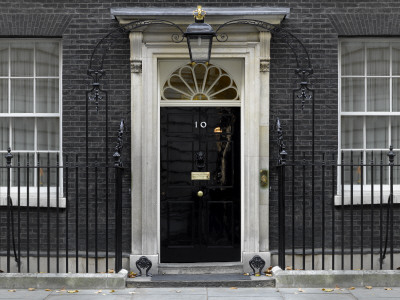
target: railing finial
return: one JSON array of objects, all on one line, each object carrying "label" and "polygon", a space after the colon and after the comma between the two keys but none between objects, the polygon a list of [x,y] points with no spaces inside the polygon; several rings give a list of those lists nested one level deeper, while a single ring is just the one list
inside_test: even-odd
[{"label": "railing finial", "polygon": [[394,163],[394,158],[396,155],[393,151],[393,147],[394,146],[390,145],[389,152],[387,155],[389,158],[389,163],[392,164]]},{"label": "railing finial", "polygon": [[11,149],[9,146],[7,150],[8,152],[5,156],[5,157],[7,161],[7,163],[6,161],[8,167],[11,166],[11,163],[13,156],[11,153]]}]

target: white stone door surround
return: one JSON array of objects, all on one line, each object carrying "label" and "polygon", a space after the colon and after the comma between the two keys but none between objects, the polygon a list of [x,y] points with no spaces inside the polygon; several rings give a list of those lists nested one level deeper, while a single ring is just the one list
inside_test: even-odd
[{"label": "white stone door surround", "polygon": [[[153,263],[152,273],[156,275],[159,262],[160,236],[159,225],[159,148],[159,113],[160,103],[158,61],[162,59],[189,59],[186,41],[178,44],[172,42],[170,38],[173,31],[157,26],[150,26],[130,33],[131,86],[132,162],[132,251],[130,262],[131,270],[136,270],[135,262],[142,255],[147,256]],[[268,189],[260,188],[260,170],[269,170],[269,75],[270,33],[260,31],[255,27],[247,25],[237,25],[225,28],[230,40],[220,43],[213,40],[212,59],[236,58],[244,61],[243,91],[241,107],[242,119],[242,175],[241,236],[242,260],[245,272],[249,270],[248,261],[256,254],[261,256],[267,261],[266,266],[270,265],[269,240],[269,200]],[[204,8],[207,12],[206,22],[213,26],[235,19],[250,18],[277,24],[288,14],[288,9],[254,8],[226,8],[210,9]],[[191,9],[184,8],[162,9],[133,8],[131,9],[112,9],[112,13],[118,20],[122,24],[139,19],[152,19],[161,17],[179,25],[185,30],[187,25],[192,22]]]}]

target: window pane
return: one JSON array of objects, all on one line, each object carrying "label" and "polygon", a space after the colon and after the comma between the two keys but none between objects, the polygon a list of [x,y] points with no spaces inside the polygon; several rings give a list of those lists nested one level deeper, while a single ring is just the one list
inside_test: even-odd
[{"label": "window pane", "polygon": [[392,110],[396,112],[400,111],[400,78],[393,78],[392,80],[393,86],[393,91],[392,89],[393,96],[392,94],[393,99],[392,106]]},{"label": "window pane", "polygon": [[390,92],[389,88],[390,80],[387,78],[367,78],[367,111],[389,111],[390,107],[389,98]]},{"label": "window pane", "polygon": [[[57,154],[55,153],[38,153],[38,160],[39,162],[41,167],[39,172],[40,180],[40,186],[48,186],[48,179],[50,179],[50,186],[56,186],[57,181],[57,171],[55,167],[56,167],[57,163]],[[50,174],[50,178],[48,178],[49,173]]]},{"label": "window pane", "polygon": [[0,76],[8,76],[8,63],[9,59],[8,52],[8,44],[4,44],[0,45]]},{"label": "window pane", "polygon": [[59,42],[42,42],[40,43],[36,43],[36,74],[38,76],[59,76]]},{"label": "window pane", "polygon": [[0,118],[0,150],[4,151],[5,150],[10,146],[9,137],[9,119],[7,118]]},{"label": "window pane", "polygon": [[0,79],[0,113],[8,113],[8,79]]},{"label": "window pane", "polygon": [[360,42],[343,42],[341,45],[341,67],[342,75],[364,75],[365,56],[364,53],[364,44]]},{"label": "window pane", "polygon": [[341,85],[342,93],[341,98],[342,104],[341,111],[365,111],[365,93],[364,84],[365,80],[362,78],[342,78]]},{"label": "window pane", "polygon": [[[5,168],[0,168],[0,186],[7,186],[7,169]],[[4,156],[7,154],[4,152],[0,152],[0,166],[6,166],[6,160]],[[2,194],[1,195],[1,191],[0,193],[0,197],[7,196]]]},{"label": "window pane", "polygon": [[34,150],[34,118],[14,118],[12,121],[12,130],[13,146],[13,150]]},{"label": "window pane", "polygon": [[59,118],[37,118],[37,128],[38,150],[59,150]]},{"label": "window pane", "polygon": [[391,144],[392,144],[394,148],[400,148],[400,118],[399,116],[393,117],[395,116],[391,117]]},{"label": "window pane", "polygon": [[33,44],[28,43],[24,42],[25,43],[11,43],[11,76],[33,76],[33,63],[34,59],[33,54],[34,53],[33,48]]},{"label": "window pane", "polygon": [[367,75],[390,75],[390,54],[389,43],[367,43]]},{"label": "window pane", "polygon": [[[351,184],[352,181],[354,186],[362,184],[361,183],[361,151],[344,151],[343,154],[344,164],[346,165],[344,168],[344,183],[347,184]],[[347,166],[351,164],[354,166]],[[351,171],[352,169],[352,173],[351,175]]]},{"label": "window pane", "polygon": [[392,46],[392,74],[395,75],[400,75],[400,43],[393,43]]},{"label": "window pane", "polygon": [[58,79],[36,79],[36,113],[59,113],[59,83]]},{"label": "window pane", "polygon": [[33,113],[33,79],[11,79],[11,113]]},{"label": "window pane", "polygon": [[[387,151],[382,152],[380,151],[368,151],[367,154],[367,160],[366,162],[369,167],[366,167],[367,180],[367,184],[371,184],[371,162],[372,158],[373,160],[374,165],[376,165],[381,164],[381,160],[383,164],[387,164]],[[381,180],[381,169],[382,171],[382,184],[388,184],[388,167],[382,167],[374,166],[373,170],[373,183],[376,184],[380,184]],[[373,202],[380,202],[379,198],[378,198]]]},{"label": "window pane", "polygon": [[388,148],[388,134],[389,118],[380,116],[378,117],[366,117],[366,147],[370,149],[377,148]]},{"label": "window pane", "polygon": [[[13,175],[12,186],[18,186],[18,181],[20,182],[21,190],[22,193],[25,193],[26,191],[27,182],[28,170],[27,165],[33,166],[34,164],[34,154],[32,153],[20,153],[18,157],[18,153],[13,153],[14,157],[13,158],[13,164],[14,166],[18,166],[18,161],[21,168],[14,168],[12,169]],[[37,170],[33,168],[29,168],[29,186],[34,186],[35,184],[34,175],[34,171]],[[19,172],[18,174],[18,170],[20,170]]]},{"label": "window pane", "polygon": [[342,117],[341,128],[341,139],[342,149],[363,148],[363,117]]},{"label": "window pane", "polygon": [[[395,166],[393,168],[393,181],[395,185],[396,185],[400,184],[400,167],[397,165],[400,165],[400,152],[395,151],[397,152],[395,152],[394,162]],[[386,173],[390,174],[389,171]],[[388,168],[387,168],[388,170],[390,169]]]}]

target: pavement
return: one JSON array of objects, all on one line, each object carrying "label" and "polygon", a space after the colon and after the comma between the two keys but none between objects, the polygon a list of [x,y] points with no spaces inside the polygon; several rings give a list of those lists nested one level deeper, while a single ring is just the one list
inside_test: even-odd
[{"label": "pavement", "polygon": [[0,289],[0,299],[10,299],[49,300],[61,300],[65,299],[72,300],[92,300],[96,299],[113,300],[206,300],[222,300],[226,299],[239,300],[259,300],[263,299],[268,300],[358,300],[400,300],[400,287],[389,288],[379,287],[333,288],[244,288],[229,287],[231,288],[132,288],[113,290],[108,289],[98,290],[67,290],[63,289],[59,290],[51,290],[37,289],[33,290],[23,289],[10,290],[4,289]]}]

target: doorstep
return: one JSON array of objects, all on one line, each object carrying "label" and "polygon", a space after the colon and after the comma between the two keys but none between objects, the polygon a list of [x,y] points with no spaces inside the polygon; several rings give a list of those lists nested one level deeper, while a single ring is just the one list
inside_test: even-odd
[{"label": "doorstep", "polygon": [[[243,262],[209,262],[207,263],[160,263],[158,266],[158,275],[181,274],[243,274]],[[151,268],[150,271],[151,274]]]},{"label": "doorstep", "polygon": [[165,275],[154,275],[151,277],[144,277],[128,278],[126,283],[128,288],[137,287],[135,288],[151,287],[155,288],[168,287],[275,287],[275,278],[264,276],[248,276],[241,274],[167,274]]}]

